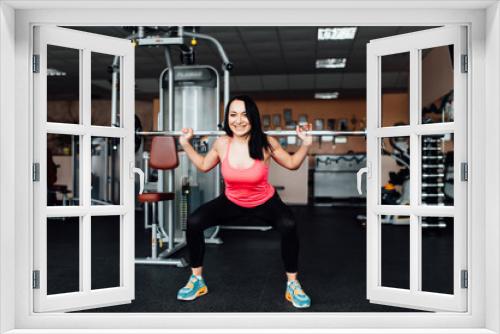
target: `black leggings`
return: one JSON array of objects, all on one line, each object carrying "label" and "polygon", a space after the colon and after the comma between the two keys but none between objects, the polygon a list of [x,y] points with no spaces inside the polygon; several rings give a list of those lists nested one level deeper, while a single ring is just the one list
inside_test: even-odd
[{"label": "black leggings", "polygon": [[190,264],[192,268],[201,267],[203,261],[205,245],[204,234],[204,230],[210,227],[220,225],[238,225],[242,225],[240,217],[255,217],[263,220],[277,229],[281,235],[281,252],[286,272],[291,273],[297,272],[298,253],[299,247],[296,224],[293,214],[290,209],[282,201],[276,191],[275,194],[266,202],[258,206],[251,208],[242,207],[232,202],[223,194],[213,200],[202,205],[198,208],[188,217],[187,224],[187,241],[190,257]]}]

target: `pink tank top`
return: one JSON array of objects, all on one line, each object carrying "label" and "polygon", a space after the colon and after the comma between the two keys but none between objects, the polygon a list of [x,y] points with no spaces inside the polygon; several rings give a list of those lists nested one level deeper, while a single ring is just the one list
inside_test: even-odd
[{"label": "pink tank top", "polygon": [[261,160],[254,160],[252,167],[241,169],[231,167],[229,163],[229,153],[232,140],[229,139],[228,147],[222,162],[221,171],[225,184],[225,194],[228,199],[237,205],[248,208],[254,207],[263,204],[274,195],[275,189],[268,181],[269,167]]}]

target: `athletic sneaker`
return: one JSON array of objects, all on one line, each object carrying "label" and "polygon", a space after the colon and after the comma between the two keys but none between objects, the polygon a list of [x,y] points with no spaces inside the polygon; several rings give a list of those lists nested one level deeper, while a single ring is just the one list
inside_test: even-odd
[{"label": "athletic sneaker", "polygon": [[307,296],[301,287],[300,283],[296,280],[288,281],[287,284],[285,298],[292,303],[294,307],[301,308],[306,308],[310,306],[311,302],[310,298]]},{"label": "athletic sneaker", "polygon": [[208,291],[207,287],[202,277],[198,277],[194,275],[191,275],[187,284],[182,288],[178,291],[177,298],[179,300],[183,300],[188,301],[193,300],[202,295],[206,294]]}]

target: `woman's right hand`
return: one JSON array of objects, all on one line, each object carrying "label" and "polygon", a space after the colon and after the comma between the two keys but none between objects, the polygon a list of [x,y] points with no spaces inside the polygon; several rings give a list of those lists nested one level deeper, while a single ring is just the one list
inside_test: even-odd
[{"label": "woman's right hand", "polygon": [[181,146],[184,146],[189,143],[189,142],[193,136],[193,129],[191,128],[184,128],[181,130],[182,134],[179,138],[179,142]]}]

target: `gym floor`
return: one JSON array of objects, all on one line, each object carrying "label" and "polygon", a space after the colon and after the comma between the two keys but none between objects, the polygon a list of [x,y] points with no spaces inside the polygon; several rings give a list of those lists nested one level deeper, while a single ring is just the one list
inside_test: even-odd
[{"label": "gym floor", "polygon": [[[219,235],[225,242],[221,245],[207,245],[204,266],[204,276],[209,289],[208,294],[192,302],[181,302],[176,300],[177,290],[185,284],[190,274],[190,269],[159,265],[136,265],[135,287],[135,299],[130,304],[89,310],[84,312],[314,312],[406,312],[415,310],[372,304],[366,298],[366,228],[356,219],[356,215],[365,213],[365,207],[311,206],[291,206],[298,222],[301,246],[299,264],[300,268],[299,279],[312,300],[312,306],[306,310],[298,310],[284,300],[285,278],[280,253],[279,234],[274,230],[266,231],[222,230]],[[78,268],[78,247],[69,252],[68,245],[78,245],[78,224],[64,224],[50,223],[48,232],[49,248],[48,259],[57,258],[48,263],[49,294],[77,290]],[[118,248],[116,234],[118,224],[104,224],[111,218],[104,217],[92,221],[92,264],[92,288],[107,287],[118,281]],[[449,228],[426,232],[423,258],[427,259],[423,265],[426,276],[424,283],[426,291],[447,291],[451,289],[445,277],[451,277],[453,265],[451,251],[453,230]],[[382,268],[387,286],[408,287],[408,277],[408,225],[383,225],[383,262],[389,263]],[[150,231],[144,231],[142,211],[136,213],[136,257],[150,256]],[[187,249],[182,249],[176,256],[187,257]],[[251,222],[254,226],[260,222]]]}]

